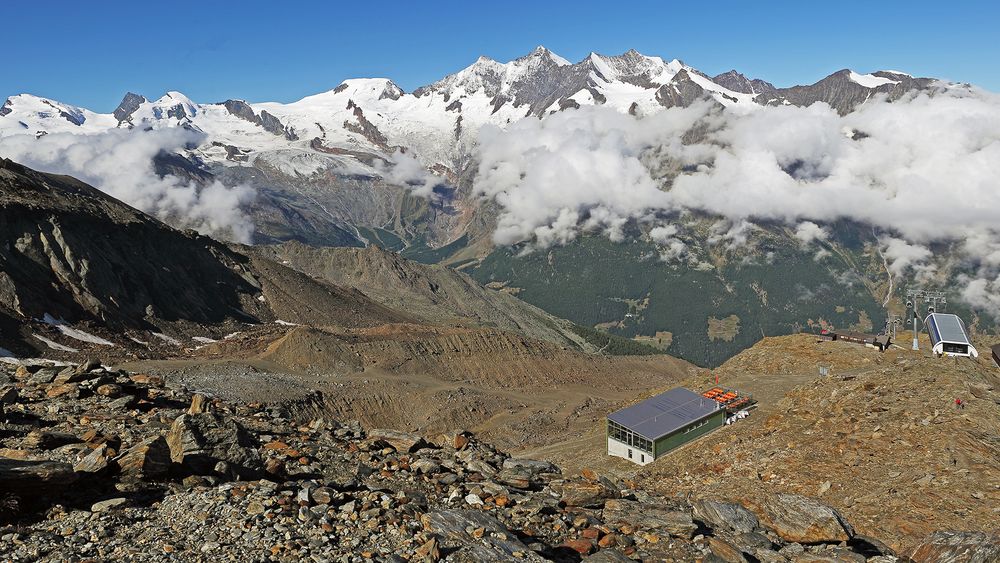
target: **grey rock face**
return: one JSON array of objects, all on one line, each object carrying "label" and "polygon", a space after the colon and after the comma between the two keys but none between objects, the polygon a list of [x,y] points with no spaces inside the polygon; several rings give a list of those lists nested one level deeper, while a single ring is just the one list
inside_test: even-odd
[{"label": "grey rock face", "polygon": [[844,68],[811,85],[777,89],[772,93],[758,97],[756,101],[763,104],[780,105],[785,102],[800,106],[807,106],[819,101],[827,103],[842,115],[849,113],[876,94],[884,94],[890,102],[895,100],[914,90],[929,89],[934,80],[923,78],[916,78],[893,73],[877,72],[873,75],[898,82],[894,84],[888,83],[872,88],[866,87],[851,80],[849,70]]},{"label": "grey rock face", "polygon": [[252,439],[240,423],[233,419],[216,413],[207,412],[193,415],[183,414],[175,420],[167,436],[171,459],[188,471],[197,475],[210,475],[214,473],[219,462],[226,462],[229,470],[236,476],[246,479],[257,477],[262,473],[263,465]]},{"label": "grey rock face", "polygon": [[128,92],[124,97],[113,113],[114,117],[118,120],[119,125],[124,122],[129,121],[133,113],[139,108],[141,104],[147,102],[146,98],[138,94]]},{"label": "grey rock face", "polygon": [[226,101],[222,104],[231,114],[244,120],[259,126],[271,133],[277,136],[284,136],[290,140],[297,140],[298,137],[284,126],[279,119],[266,111],[261,111],[260,115],[256,114],[252,108],[243,100],[231,100]]},{"label": "grey rock face", "polygon": [[730,71],[712,77],[712,81],[732,91],[748,94],[768,94],[773,93],[776,89],[774,85],[766,81],[758,79],[750,79],[744,75],[735,70]]},{"label": "grey rock face", "polygon": [[739,504],[709,500],[700,500],[693,503],[694,517],[708,525],[713,529],[729,530],[738,533],[752,533],[759,527],[759,521],[754,514]]},{"label": "grey rock face", "polygon": [[605,523],[613,525],[624,523],[646,530],[659,530],[672,536],[691,538],[697,529],[690,513],[685,511],[672,510],[654,504],[622,499],[611,499],[606,502],[602,513]]},{"label": "grey rock face", "polygon": [[786,541],[806,544],[849,541],[854,535],[854,530],[843,516],[836,510],[812,498],[791,494],[778,494],[769,498],[763,507],[766,514],[764,520],[781,537]]},{"label": "grey rock face", "polygon": [[916,547],[910,555],[911,559],[918,563],[986,563],[1000,560],[1000,535],[986,532],[939,531],[932,534]]},{"label": "grey rock face", "polygon": [[681,70],[671,79],[670,83],[664,85],[659,88],[656,93],[656,99],[663,107],[686,107],[698,100],[703,98],[706,94],[705,90],[691,79],[686,70]]}]

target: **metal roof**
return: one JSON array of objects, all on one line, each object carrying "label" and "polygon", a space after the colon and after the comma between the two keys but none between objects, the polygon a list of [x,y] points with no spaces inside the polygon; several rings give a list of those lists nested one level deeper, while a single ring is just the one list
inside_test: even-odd
[{"label": "metal roof", "polygon": [[607,418],[651,440],[655,440],[679,429],[690,423],[698,421],[719,410],[720,406],[717,402],[687,389],[678,387],[660,394],[634,405],[609,414]]},{"label": "metal roof", "polygon": [[957,315],[941,313],[932,313],[924,320],[933,344],[940,342],[944,342],[964,344],[971,344],[963,323]]}]

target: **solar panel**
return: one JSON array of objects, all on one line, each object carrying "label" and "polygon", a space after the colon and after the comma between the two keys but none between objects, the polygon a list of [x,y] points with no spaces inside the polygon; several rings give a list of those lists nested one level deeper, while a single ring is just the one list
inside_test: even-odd
[{"label": "solar panel", "polygon": [[963,324],[958,316],[951,314],[932,313],[929,317],[929,326],[933,328],[931,332],[932,336],[936,337],[936,341],[941,341],[968,344],[970,343]]},{"label": "solar panel", "polygon": [[634,405],[609,414],[607,418],[651,440],[655,440],[665,435],[669,434],[718,410],[719,406],[717,402],[684,388],[675,388]]}]

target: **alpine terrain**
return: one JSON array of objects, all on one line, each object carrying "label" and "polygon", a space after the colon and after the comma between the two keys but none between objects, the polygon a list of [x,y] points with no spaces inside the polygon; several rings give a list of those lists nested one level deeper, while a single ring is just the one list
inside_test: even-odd
[{"label": "alpine terrain", "polygon": [[[671,151],[721,146],[729,142],[715,130],[726,116],[779,115],[791,108],[807,108],[844,121],[856,143],[864,143],[872,131],[849,120],[872,108],[917,105],[916,96],[976,96],[970,87],[888,70],[866,74],[844,69],[810,85],[783,88],[732,71],[711,77],[681,62],[629,51],[619,56],[590,55],[574,64],[542,47],[505,64],[485,57],[436,82],[406,93],[389,79],[350,79],[325,92],[290,103],[253,103],[236,99],[200,104],[175,91],[154,99],[130,92],[110,115],[26,94],[9,97],[0,110],[1,154],[53,172],[75,172],[68,156],[80,142],[135,149],[153,181],[236,199],[238,222],[208,215],[200,201],[193,210],[178,210],[175,197],[130,194],[133,183],[93,172],[97,163],[80,176],[173,224],[259,245],[295,241],[315,246],[379,247],[419,262],[457,267],[478,281],[583,326],[643,342],[701,365],[716,365],[765,336],[824,326],[879,331],[888,311],[902,313],[904,285],[912,284],[915,265],[922,285],[955,286],[976,273],[977,264],[946,259],[963,238],[935,240],[913,252],[893,229],[853,216],[802,222],[749,214],[736,219],[720,205],[679,201],[661,205],[658,194],[680,193],[672,185],[713,163],[695,154],[681,159]],[[544,127],[542,147],[560,143],[556,128],[567,127],[583,135],[608,117],[601,109],[629,120],[600,125],[676,129],[681,149],[645,132],[622,149],[649,171],[623,172],[615,161],[600,169],[609,183],[629,181],[629,174],[650,175],[651,195],[588,194],[582,185],[547,185],[534,201],[524,187],[497,185],[518,169],[497,136]],[[954,298],[954,309],[968,315],[976,329],[991,330],[996,320],[976,300]],[[781,164],[788,176],[805,182],[827,174],[805,156]],[[525,183],[536,176],[521,169]]]},{"label": "alpine terrain", "polygon": [[[110,114],[28,94],[12,95],[0,107],[0,554],[3,561],[414,561],[983,563],[1000,560],[1000,363],[1000,235],[991,201],[1000,154],[1000,99],[975,86],[887,71],[840,70],[810,85],[783,87],[732,70],[712,77],[680,61],[629,52],[572,62],[542,47],[507,63],[481,57],[469,67],[408,93],[388,79],[353,79],[295,102],[195,101],[176,91],[158,97],[129,92]],[[909,324],[935,308],[960,316],[929,316],[910,345]]]}]

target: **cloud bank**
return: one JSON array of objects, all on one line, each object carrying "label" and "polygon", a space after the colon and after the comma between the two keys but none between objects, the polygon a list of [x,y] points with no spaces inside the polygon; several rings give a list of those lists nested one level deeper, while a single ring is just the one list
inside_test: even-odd
[{"label": "cloud bank", "polygon": [[502,209],[493,241],[502,245],[525,242],[535,247],[563,244],[586,232],[602,232],[613,239],[622,238],[622,226],[632,219],[656,228],[650,233],[668,258],[682,256],[686,250],[675,226],[665,227],[659,216],[695,210],[724,218],[712,239],[734,246],[746,241],[753,221],[767,220],[787,223],[803,247],[825,240],[831,233],[819,224],[849,218],[892,234],[878,241],[894,274],[913,270],[923,279],[935,273],[929,244],[940,241],[966,241],[960,247],[980,270],[967,291],[970,302],[997,305],[985,297],[1000,288],[1000,222],[995,203],[1000,187],[1000,96],[980,90],[942,89],[931,94],[917,93],[891,103],[873,99],[844,117],[822,102],[805,108],[792,106],[721,109],[708,103],[669,109],[648,117],[633,117],[599,106],[561,112],[543,120],[525,119],[504,130],[483,128],[478,145],[480,165],[474,191],[497,202]]},{"label": "cloud bank", "polygon": [[255,198],[255,191],[245,186],[227,187],[218,182],[202,187],[170,175],[161,178],[154,171],[152,159],[162,151],[173,152],[200,143],[203,135],[180,128],[170,128],[149,131],[116,129],[97,134],[82,135],[66,133],[48,134],[36,139],[26,135],[6,137],[0,143],[0,155],[43,171],[70,175],[89,183],[115,198],[181,228],[192,228],[204,234],[249,243],[255,227],[243,208]]}]

